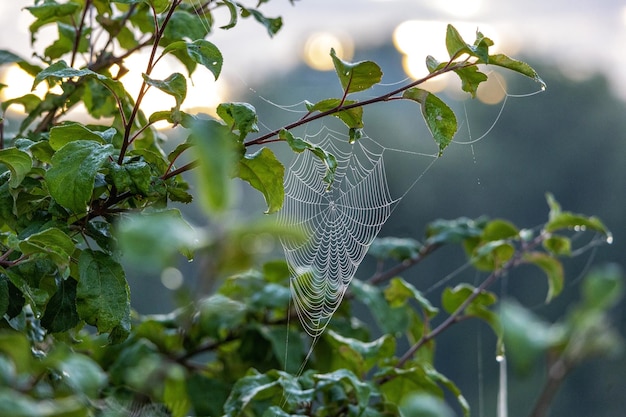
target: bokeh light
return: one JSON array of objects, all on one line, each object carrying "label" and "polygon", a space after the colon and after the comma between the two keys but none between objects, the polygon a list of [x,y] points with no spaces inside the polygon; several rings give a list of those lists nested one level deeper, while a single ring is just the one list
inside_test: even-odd
[{"label": "bokeh light", "polygon": [[307,65],[314,69],[322,71],[332,70],[334,68],[330,53],[331,48],[334,48],[337,56],[344,60],[351,60],[354,52],[354,45],[350,37],[329,32],[317,32],[309,35],[305,43],[303,53],[303,59]]},{"label": "bokeh light", "polygon": [[[419,79],[429,74],[425,63],[426,57],[430,55],[442,62],[447,61],[449,57],[445,44],[445,37],[447,22],[432,20],[408,20],[397,26],[393,34],[393,41],[395,46],[403,55],[403,67],[406,74],[413,79]],[[476,37],[476,31],[479,30],[494,41],[498,46],[498,36],[494,28],[488,25],[464,22],[452,23],[467,43],[473,43]],[[448,88],[453,77],[445,75],[430,80],[422,86],[432,92],[438,92]],[[492,47],[491,52],[497,51],[497,47]]]},{"label": "bokeh light", "polygon": [[172,267],[168,267],[163,270],[161,274],[161,283],[167,288],[171,290],[175,290],[180,288],[184,281],[182,272],[176,268]]},{"label": "bokeh light", "polygon": [[492,72],[488,74],[488,79],[479,85],[476,96],[480,101],[486,104],[492,105],[500,103],[506,97],[506,81],[503,76],[496,72]]}]

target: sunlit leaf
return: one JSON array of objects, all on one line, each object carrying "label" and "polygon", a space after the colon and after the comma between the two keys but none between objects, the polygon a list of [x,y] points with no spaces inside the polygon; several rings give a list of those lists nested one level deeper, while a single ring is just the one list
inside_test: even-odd
[{"label": "sunlit leaf", "polygon": [[246,155],[240,160],[239,167],[238,176],[263,194],[267,204],[266,214],[270,214],[280,210],[283,204],[284,196],[284,188],[283,184],[284,176],[284,167],[269,148],[265,147],[251,155]]},{"label": "sunlit leaf", "polygon": [[443,101],[433,94],[420,88],[415,87],[404,91],[402,98],[410,99],[420,104],[423,117],[433,137],[439,148],[439,154],[441,155],[443,151],[451,142],[457,130],[457,119],[454,113]]},{"label": "sunlit leaf", "polygon": [[331,49],[330,55],[333,61],[334,66],[342,87],[345,94],[366,90],[381,81],[383,73],[379,66],[374,61],[363,61],[355,63],[346,62],[337,57],[335,50]]},{"label": "sunlit leaf", "polygon": [[258,132],[256,108],[248,103],[221,103],[217,108],[217,113],[231,130],[235,130],[239,132],[239,136],[241,140],[250,132]]},{"label": "sunlit leaf", "polygon": [[503,54],[489,55],[489,64],[499,66],[519,73],[534,80],[536,82],[540,84],[542,89],[546,89],[546,84],[539,76],[535,70],[530,66],[527,63],[513,59]]},{"label": "sunlit leaf", "polygon": [[192,126],[193,134],[189,141],[194,145],[194,151],[200,162],[200,166],[196,170],[196,177],[198,181],[200,200],[206,209],[213,212],[223,212],[231,202],[231,178],[236,172],[236,168],[242,153],[239,139],[231,131],[228,127],[214,120],[199,120]]},{"label": "sunlit leaf", "polygon": [[181,73],[175,73],[163,80],[156,80],[149,77],[145,74],[142,74],[144,80],[147,84],[156,88],[175,98],[176,104],[176,108],[179,109],[186,97],[187,91],[187,84],[186,79]]},{"label": "sunlit leaf", "polygon": [[[363,107],[354,107],[349,109],[333,113],[332,116],[336,117],[343,121],[349,129],[359,129],[363,127]],[[307,103],[306,106],[308,111],[311,112],[318,111],[323,113],[324,112],[338,108],[340,106],[345,106],[357,103],[357,101],[351,100],[344,100],[343,102],[339,99],[333,98],[329,98],[313,104]]]}]

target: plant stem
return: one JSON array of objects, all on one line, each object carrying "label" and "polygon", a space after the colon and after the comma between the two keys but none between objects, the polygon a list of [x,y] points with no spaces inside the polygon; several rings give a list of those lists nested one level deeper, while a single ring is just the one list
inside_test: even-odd
[{"label": "plant stem", "polygon": [[534,407],[529,417],[542,417],[546,416],[554,398],[566,376],[571,368],[561,356],[560,358],[551,365],[548,370],[548,378]]},{"label": "plant stem", "polygon": [[[166,27],[176,8],[181,4],[182,0],[174,0],[171,5],[160,27],[158,25],[158,21],[156,11],[154,11],[155,29],[155,35],[153,40],[152,47],[146,70],[146,75],[150,75],[155,63],[157,49]],[[142,100],[149,88],[148,85],[144,78],[137,99],[125,127],[124,136],[118,159],[118,164],[122,165],[127,149],[131,142],[131,131],[136,117],[139,111]]]},{"label": "plant stem", "polygon": [[446,66],[406,85],[379,96],[359,102],[343,105],[343,99],[339,106],[329,110],[311,115],[307,115],[295,122],[244,143],[244,146],[258,145],[270,142],[277,141],[274,137],[278,135],[281,130],[290,130],[318,119],[344,111],[376,103],[397,99],[396,95],[409,89],[417,86],[435,77],[454,70],[470,66],[477,65],[473,63],[464,62],[460,63],[453,63],[451,60]]},{"label": "plant stem", "polygon": [[79,24],[75,35],[74,40],[71,57],[70,67],[73,67],[74,65],[79,46],[80,46],[80,38],[81,38],[87,13],[91,5],[91,0],[86,0]]}]

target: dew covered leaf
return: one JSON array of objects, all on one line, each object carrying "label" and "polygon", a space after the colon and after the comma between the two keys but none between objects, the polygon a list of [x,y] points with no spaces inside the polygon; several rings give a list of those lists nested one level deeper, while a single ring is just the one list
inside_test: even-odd
[{"label": "dew covered leaf", "polygon": [[77,310],[81,319],[97,328],[99,333],[110,333],[110,340],[115,343],[123,341],[130,332],[130,292],[122,266],[110,256],[102,252],[85,249],[78,259],[79,279],[77,288],[76,303]]},{"label": "dew covered leaf", "polygon": [[441,155],[443,151],[451,142],[457,130],[457,119],[454,113],[443,101],[433,94],[425,90],[415,87],[404,91],[402,97],[408,99],[415,101],[420,104],[422,115],[433,137],[439,148],[439,154]]},{"label": "dew covered leaf", "polygon": [[54,154],[51,161],[53,166],[46,172],[45,179],[51,195],[60,205],[71,210],[76,213],[85,213],[87,209],[87,203],[91,200],[96,174],[102,166],[114,153],[114,147],[109,144],[104,145],[90,140],[77,140],[66,144]]}]

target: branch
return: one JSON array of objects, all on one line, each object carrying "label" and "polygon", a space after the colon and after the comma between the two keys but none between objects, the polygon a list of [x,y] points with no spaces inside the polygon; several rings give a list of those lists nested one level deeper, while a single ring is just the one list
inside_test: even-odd
[{"label": "branch", "polygon": [[74,40],[71,57],[70,67],[73,67],[80,43],[80,38],[81,38],[87,13],[91,5],[91,0],[86,0],[80,22],[79,23]]},{"label": "branch", "polygon": [[367,280],[366,282],[371,285],[376,285],[382,282],[390,279],[396,276],[402,272],[414,266],[424,260],[424,258],[442,246],[441,244],[431,244],[422,246],[422,247],[417,255],[411,258],[407,259],[385,271],[377,273]]},{"label": "branch", "polygon": [[552,402],[561,385],[571,368],[563,357],[559,357],[548,369],[548,378],[534,407],[529,417],[542,417],[546,416]]},{"label": "branch", "polygon": [[245,148],[252,145],[259,145],[279,140],[275,138],[281,130],[290,130],[318,119],[344,111],[376,103],[397,99],[396,95],[409,89],[417,86],[439,75],[462,68],[478,65],[477,64],[465,62],[459,63],[453,63],[451,60],[446,66],[406,85],[382,95],[367,100],[346,105],[343,105],[343,100],[339,106],[329,110],[311,115],[307,115],[297,121],[244,143]]}]

